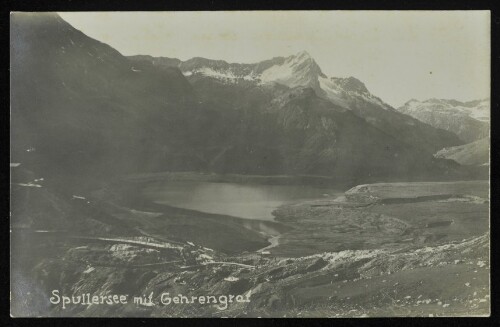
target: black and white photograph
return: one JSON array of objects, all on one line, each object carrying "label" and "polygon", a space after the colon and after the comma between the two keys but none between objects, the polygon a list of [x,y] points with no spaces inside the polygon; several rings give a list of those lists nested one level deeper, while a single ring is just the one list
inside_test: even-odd
[{"label": "black and white photograph", "polygon": [[251,11],[112,11],[10,12],[10,218],[10,317],[272,318],[471,317],[491,316],[490,251],[490,111],[491,31],[489,10],[377,10],[261,10]]}]

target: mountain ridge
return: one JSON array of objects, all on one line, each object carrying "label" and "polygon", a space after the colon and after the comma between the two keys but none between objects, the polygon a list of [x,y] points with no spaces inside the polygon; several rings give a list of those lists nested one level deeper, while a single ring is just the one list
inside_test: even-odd
[{"label": "mountain ridge", "polygon": [[436,128],[443,129],[454,133],[463,141],[467,143],[479,140],[488,136],[489,132],[490,101],[489,98],[463,102],[452,99],[439,99],[434,98],[421,101],[413,99],[407,102],[396,110],[411,116]]},{"label": "mountain ridge", "polygon": [[[176,58],[164,57],[155,57],[148,55],[140,55],[128,56],[128,58],[134,61],[139,61],[148,60],[161,67],[178,67],[187,76],[198,73],[204,75],[235,83],[239,79],[256,81],[262,83],[270,83],[274,82],[282,84],[292,88],[298,86],[307,87],[311,87],[317,91],[321,95],[325,96],[328,94],[321,88],[320,84],[335,83],[340,87],[345,86],[347,90],[356,91],[362,93],[369,93],[365,85],[359,80],[352,76],[344,78],[336,77],[329,78],[324,74],[319,66],[307,51],[301,51],[293,55],[273,57],[273,58],[253,63],[244,63],[228,62],[224,60],[213,59],[209,59],[202,57],[194,57],[185,61],[182,61]],[[314,80],[319,77],[326,81]]]},{"label": "mountain ridge", "polygon": [[413,144],[418,139],[419,146],[429,153],[433,153],[445,147],[460,145],[464,143],[451,133],[440,130],[434,130],[427,125],[412,117],[404,115],[369,92],[364,83],[352,76],[344,78],[326,76],[311,56],[305,50],[296,54],[285,57],[278,57],[251,64],[229,63],[222,60],[215,60],[198,57],[185,61],[164,57],[157,58],[149,56],[133,56],[127,57],[133,61],[147,61],[162,67],[173,65],[179,68],[190,81],[206,78],[231,86],[232,85],[236,87],[240,84],[253,84],[263,88],[277,86],[287,87],[292,89],[297,87],[312,88],[318,96],[327,100],[354,113],[383,132],[402,139],[408,144]]}]

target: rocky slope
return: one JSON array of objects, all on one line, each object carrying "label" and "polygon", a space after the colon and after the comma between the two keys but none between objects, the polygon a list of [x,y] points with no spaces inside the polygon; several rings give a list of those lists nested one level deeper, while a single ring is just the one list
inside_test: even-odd
[{"label": "rocky slope", "polygon": [[404,105],[398,108],[398,110],[432,126],[455,133],[461,139],[466,142],[472,142],[488,136],[489,132],[490,103],[489,99],[464,102],[454,100],[434,99],[429,99],[424,101],[410,100]]},{"label": "rocky slope", "polygon": [[453,160],[463,165],[489,165],[490,155],[490,137],[482,139],[464,145],[442,149],[435,154],[435,157],[440,158],[444,158]]},{"label": "rocky slope", "polygon": [[[257,252],[267,244],[255,229],[221,216],[210,223],[220,222],[216,229],[192,228],[184,225],[202,213],[155,208],[123,207],[117,198],[81,194],[68,198],[54,192],[40,183],[40,187],[27,186],[32,175],[25,172],[15,174],[13,191],[16,201],[13,212],[18,219],[11,234],[13,244],[12,267],[12,311],[13,316],[149,317],[345,317],[487,315],[490,311],[489,258],[488,207],[482,182],[456,183],[410,183],[361,185],[350,190],[343,199],[327,199],[295,204],[280,211],[277,217],[286,225],[276,246]],[[129,297],[126,304],[58,304],[48,302],[54,289],[66,296],[125,294]],[[172,298],[181,294],[189,297],[215,295],[217,303],[162,304],[162,293]],[[450,208],[458,207],[462,214],[452,226],[430,226],[429,221],[445,221],[450,215]],[[176,233],[165,233],[180,213],[184,226]],[[343,250],[323,240],[331,240],[344,236],[348,241]],[[224,302],[229,295],[248,297],[250,302]],[[299,248],[293,244],[305,227],[307,235]],[[133,296],[151,298],[151,302],[133,303]],[[476,199],[462,201],[456,197],[474,194]],[[429,212],[423,215],[419,205],[423,200]],[[454,199],[438,197],[456,192]],[[402,204],[388,199],[407,199]],[[200,217],[198,224],[210,217]]]}]

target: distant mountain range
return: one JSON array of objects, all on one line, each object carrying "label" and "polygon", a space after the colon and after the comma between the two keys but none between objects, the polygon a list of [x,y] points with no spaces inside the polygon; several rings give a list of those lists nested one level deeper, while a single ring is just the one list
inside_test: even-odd
[{"label": "distant mountain range", "polygon": [[416,118],[434,127],[446,130],[454,133],[467,144],[463,145],[443,148],[436,153],[434,157],[453,160],[463,165],[489,165],[490,147],[489,131],[490,127],[490,103],[489,99],[477,100],[466,102],[461,102],[456,100],[434,99],[429,99],[424,101],[410,100],[398,109],[401,112]]},{"label": "distant mountain range", "polygon": [[446,130],[454,133],[462,140],[466,142],[472,142],[488,136],[489,132],[490,103],[489,99],[478,100],[466,102],[462,102],[454,100],[434,99],[429,99],[424,101],[410,100],[397,110],[416,118],[434,127]]},{"label": "distant mountain range", "polygon": [[103,180],[126,173],[137,172],[192,170],[244,174],[301,174],[334,176],[344,180],[458,178],[466,178],[470,173],[451,161],[434,158],[432,154],[443,148],[465,143],[450,132],[436,128],[399,112],[371,94],[361,82],[354,78],[328,78],[305,51],[286,58],[280,57],[254,64],[229,64],[223,61],[196,58],[183,62],[176,59],[143,56],[125,57],[110,46],[88,37],[54,14],[19,13],[11,16],[11,160],[41,170],[45,175],[75,177],[80,184],[94,179]]}]

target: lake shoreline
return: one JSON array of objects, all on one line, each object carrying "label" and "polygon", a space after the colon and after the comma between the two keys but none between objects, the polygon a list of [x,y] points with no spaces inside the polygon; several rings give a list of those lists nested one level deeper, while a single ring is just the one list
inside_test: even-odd
[{"label": "lake shoreline", "polygon": [[114,183],[140,183],[168,181],[186,181],[201,182],[224,183],[249,184],[266,185],[307,185],[326,188],[335,185],[339,185],[347,189],[357,185],[356,181],[329,176],[315,175],[260,175],[228,174],[222,174],[206,172],[198,172],[194,171],[184,172],[168,171],[166,172],[148,173],[132,174],[124,176]]},{"label": "lake shoreline", "polygon": [[[138,189],[150,183],[170,181],[183,181],[182,177],[187,176],[189,181],[197,181],[198,176],[190,174],[165,174],[166,179],[155,181],[150,177],[130,180],[126,179],[121,183],[113,185],[114,193],[122,197],[120,202],[136,210],[158,212],[163,215],[157,219],[171,219],[172,214],[185,217],[177,222],[188,222],[192,224],[219,224],[223,229],[228,224],[241,231],[253,231],[265,239],[265,243],[258,247],[252,246],[251,252],[269,251],[272,256],[295,256],[308,255],[325,251],[340,251],[348,249],[365,249],[376,248],[380,246],[397,247],[409,245],[406,239],[412,239],[411,243],[434,243],[440,234],[418,226],[422,224],[434,225],[435,219],[431,218],[432,213],[425,213],[422,223],[418,222],[418,212],[412,213],[415,209],[422,210],[428,205],[452,209],[459,204],[445,204],[442,199],[426,198],[428,194],[474,194],[486,199],[488,191],[487,181],[423,182],[409,182],[361,184],[345,189],[343,196],[319,197],[314,199],[302,200],[280,206],[273,211],[274,220],[260,220],[180,208],[171,205],[159,204],[140,196]],[[403,197],[416,197],[417,202],[413,204],[406,200],[401,204],[388,205],[383,204],[394,197],[398,198]],[[208,183],[214,183],[218,180],[222,183],[227,183],[224,177],[210,175]],[[384,212],[393,207],[401,207],[402,212]],[[380,233],[380,241],[370,237],[370,233]],[[311,241],[307,233],[320,238]],[[463,202],[464,210],[469,210],[469,204]],[[204,183],[207,176],[200,173]],[[267,232],[269,228],[274,229],[271,233]],[[382,198],[381,203],[374,198]],[[400,233],[409,233],[406,237]],[[423,195],[423,199],[418,198]]]}]

